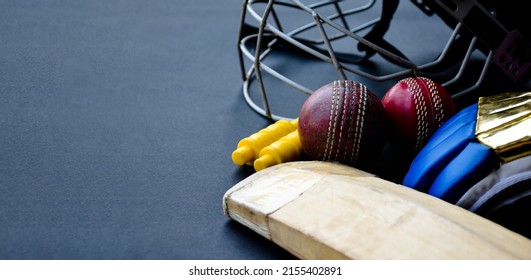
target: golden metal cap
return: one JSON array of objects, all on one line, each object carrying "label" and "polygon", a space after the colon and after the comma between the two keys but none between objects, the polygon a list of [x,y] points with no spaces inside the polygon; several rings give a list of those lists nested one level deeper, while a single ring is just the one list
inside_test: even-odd
[{"label": "golden metal cap", "polygon": [[478,111],[476,127],[476,138],[485,145],[493,149],[503,162],[507,162],[531,154],[531,92],[518,93],[512,92],[485,97],[480,97],[478,103]]}]

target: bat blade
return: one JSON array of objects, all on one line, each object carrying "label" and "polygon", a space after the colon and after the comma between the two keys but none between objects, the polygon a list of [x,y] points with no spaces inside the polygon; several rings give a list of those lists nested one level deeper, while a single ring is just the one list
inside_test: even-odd
[{"label": "bat blade", "polygon": [[315,161],[303,161],[280,164],[255,173],[229,189],[223,197],[223,207],[226,215],[267,238],[301,259],[531,259],[531,240],[462,208],[421,192],[384,180],[366,172],[340,164]]}]

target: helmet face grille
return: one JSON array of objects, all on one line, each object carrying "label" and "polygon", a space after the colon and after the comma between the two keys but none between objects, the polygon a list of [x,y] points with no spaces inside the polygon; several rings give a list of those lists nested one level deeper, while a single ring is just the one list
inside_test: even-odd
[{"label": "helmet face grille", "polygon": [[[253,109],[265,117],[276,120],[295,118],[304,100],[316,89],[334,80],[354,80],[367,85],[379,98],[385,94],[385,90],[401,79],[413,76],[424,76],[432,78],[447,88],[454,98],[475,91],[482,84],[493,57],[493,52],[450,13],[439,5],[437,1],[406,1],[376,0],[356,1],[284,1],[249,0],[244,2],[238,39],[241,69],[244,82],[243,90],[246,100]],[[290,94],[296,92],[303,94]]]}]

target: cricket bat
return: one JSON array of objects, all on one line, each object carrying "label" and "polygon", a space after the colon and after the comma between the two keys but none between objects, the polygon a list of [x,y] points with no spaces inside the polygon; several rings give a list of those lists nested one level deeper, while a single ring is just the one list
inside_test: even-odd
[{"label": "cricket bat", "polygon": [[316,161],[300,161],[280,164],[255,173],[230,188],[223,197],[223,210],[226,215],[280,246],[300,259],[377,259],[381,260],[400,259],[531,259],[531,240],[467,210],[413,189],[381,179],[374,175],[352,167],[336,163]]}]

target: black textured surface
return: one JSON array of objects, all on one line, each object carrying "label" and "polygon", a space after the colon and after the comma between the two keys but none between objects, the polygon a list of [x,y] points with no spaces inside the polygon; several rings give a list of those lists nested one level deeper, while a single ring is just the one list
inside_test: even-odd
[{"label": "black textured surface", "polygon": [[248,259],[288,258],[292,257],[264,239],[229,221],[222,213],[222,197],[225,191],[247,175],[232,164],[230,154],[239,138],[265,125],[267,121],[252,112],[241,98],[241,80],[237,63],[236,40],[241,1],[231,1],[221,4],[216,1],[0,1],[0,142],[0,259]]},{"label": "black textured surface", "polygon": [[[229,158],[238,140],[266,126],[269,122],[251,110],[241,95],[242,85],[237,55],[237,34],[242,1],[123,0],[103,1],[10,1],[0,0],[0,259],[288,259],[293,257],[269,241],[224,216],[222,210],[222,197],[226,190],[253,172],[248,167],[236,167]],[[382,166],[399,172],[392,178],[398,178],[408,165],[393,165],[392,156],[383,156]]]}]

